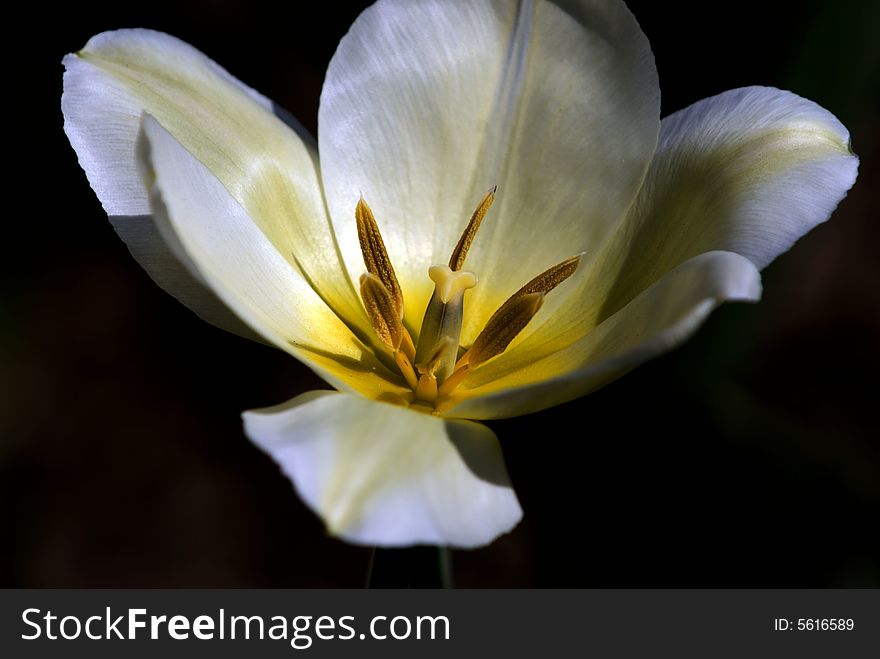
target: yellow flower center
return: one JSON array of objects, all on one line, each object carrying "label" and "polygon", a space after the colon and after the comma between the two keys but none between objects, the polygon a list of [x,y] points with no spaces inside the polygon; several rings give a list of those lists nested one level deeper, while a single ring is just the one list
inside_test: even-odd
[{"label": "yellow flower center", "polygon": [[375,334],[390,351],[400,373],[414,393],[410,405],[435,413],[476,368],[504,351],[540,309],[544,295],[573,274],[578,267],[580,256],[572,257],[538,275],[507,300],[491,317],[470,348],[465,350],[460,344],[465,292],[478,284],[474,272],[462,270],[467,253],[479,227],[494,201],[495,189],[488,192],[478,205],[446,265],[438,264],[429,266],[428,275],[435,284],[434,292],[426,308],[416,345],[403,323],[405,300],[371,209],[361,197],[355,213],[361,250],[367,271],[360,278],[361,296]]}]

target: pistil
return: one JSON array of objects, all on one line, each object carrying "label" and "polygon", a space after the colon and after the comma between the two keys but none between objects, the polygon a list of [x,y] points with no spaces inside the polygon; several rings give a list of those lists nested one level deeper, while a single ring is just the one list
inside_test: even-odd
[{"label": "pistil", "polygon": [[[447,265],[432,265],[427,272],[436,285],[424,315],[416,351],[416,365],[425,364],[430,359],[439,361],[435,374],[439,382],[443,382],[453,371],[457,357],[464,310],[464,292],[476,285],[477,279],[474,273],[462,270],[469,249],[483,220],[494,202],[496,190],[495,186],[483,196],[454,248]],[[438,346],[448,346],[443,354],[437,357]]]},{"label": "pistil", "polygon": [[[417,366],[427,364],[431,361],[437,361],[436,377],[441,381],[451,374],[456,361],[463,316],[465,291],[475,286],[477,282],[475,274],[467,271],[453,271],[446,265],[435,265],[429,268],[429,276],[435,283],[435,288],[424,316],[417,346],[415,361]],[[441,354],[437,355],[439,347],[445,347]]]}]

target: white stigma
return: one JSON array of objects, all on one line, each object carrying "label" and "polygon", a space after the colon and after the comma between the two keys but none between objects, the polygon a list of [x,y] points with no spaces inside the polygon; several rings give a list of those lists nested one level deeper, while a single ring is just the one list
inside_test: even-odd
[{"label": "white stigma", "polygon": [[454,298],[461,296],[465,291],[474,287],[477,283],[477,278],[474,273],[467,271],[455,271],[446,265],[431,265],[428,271],[430,279],[435,283],[437,294],[443,304],[447,304]]}]

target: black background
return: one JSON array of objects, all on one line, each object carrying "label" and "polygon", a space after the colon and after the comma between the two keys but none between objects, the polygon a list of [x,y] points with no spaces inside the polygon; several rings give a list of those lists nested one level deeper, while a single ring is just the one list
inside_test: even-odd
[{"label": "black background", "polygon": [[[880,586],[880,434],[877,430],[877,375],[880,370],[880,265],[877,216],[880,4],[872,1],[743,2],[630,2],[631,8],[651,41],[660,75],[664,115],[714,93],[753,83],[783,87],[819,102],[846,123],[861,161],[859,180],[830,222],[816,229],[764,272],[765,298],[757,305],[725,305],[687,344],[588,397],[539,414],[489,424],[500,437],[526,517],[513,533],[482,549],[453,555],[457,586],[736,586]],[[173,3],[69,3],[6,22],[6,112],[6,178],[0,313],[0,586],[360,586],[370,550],[330,539],[271,463],[241,433],[239,414],[325,385],[294,359],[207,326],[152,283],[113,233],[60,128],[61,58],[104,29],[140,26],[168,31],[194,44],[242,80],[285,106],[314,133],[323,72],[341,36],[366,3],[179,0]]]}]

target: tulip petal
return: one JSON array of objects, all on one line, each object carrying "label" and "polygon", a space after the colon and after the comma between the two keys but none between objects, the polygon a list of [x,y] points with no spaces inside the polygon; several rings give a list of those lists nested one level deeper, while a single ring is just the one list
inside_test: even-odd
[{"label": "tulip petal", "polygon": [[[150,275],[158,269],[147,254],[166,260],[175,250],[155,239],[156,233],[144,220],[151,213],[147,191],[137,172],[135,149],[142,113],[154,115],[166,129],[207,167],[304,279],[319,283],[318,291],[346,322],[368,328],[354,288],[343,269],[323,201],[314,147],[291,130],[273,111],[272,102],[248,88],[194,48],[173,37],[149,30],[137,29],[102,33],[92,38],[80,52],[66,56],[62,105],[65,131],[92,186],[117,229]],[[195,296],[192,277],[165,277],[160,284],[203,316],[214,317],[204,309],[217,301]],[[137,240],[146,250],[131,245]],[[126,226],[140,221],[141,227]],[[191,294],[180,294],[185,287]]]},{"label": "tulip petal", "polygon": [[184,258],[219,298],[255,331],[278,347],[299,358],[337,388],[355,390],[372,397],[406,391],[402,379],[391,374],[356,338],[284,257],[213,174],[150,115],[145,115],[142,130],[144,141],[140,149],[145,179],[155,181],[152,191],[152,209],[156,222],[184,252]]},{"label": "tulip petal", "polygon": [[469,293],[462,340],[471,342],[497,307],[532,276],[582,250],[593,249],[623,216],[637,192],[653,153],[659,128],[659,91],[649,43],[622,2],[597,0],[564,3],[564,9],[550,2],[411,0],[380,0],[357,19],[330,62],[319,111],[319,147],[328,205],[345,260],[353,274],[363,272],[356,233],[349,221],[361,193],[374,211],[405,294],[408,324],[417,328],[433,287],[426,273],[429,265],[447,262],[466,223],[487,189],[498,184],[497,198],[471,248],[464,268],[475,271],[481,283]]},{"label": "tulip petal", "polygon": [[701,253],[716,250],[733,251],[749,259],[760,269],[790,247],[800,236],[828,218],[856,179],[858,160],[849,149],[849,133],[833,115],[812,102],[785,91],[761,86],[730,91],[704,100],[663,120],[659,147],[640,194],[625,221],[598,254],[586,256],[580,270],[553,295],[549,296],[539,316],[513,346],[483,373],[484,378],[510,369],[516,364],[536,360],[574,344],[674,268]]},{"label": "tulip petal", "polygon": [[760,275],[754,264],[742,255],[719,251],[700,254],[674,269],[600,324],[585,337],[564,349],[531,363],[516,363],[498,360],[476,371],[460,395],[461,401],[446,413],[451,416],[481,419],[502,418],[534,412],[584,395],[619,377],[643,362],[671,349],[691,336],[715,307],[726,301],[757,301],[761,295]]},{"label": "tulip petal", "polygon": [[308,392],[278,407],[246,412],[243,417],[247,435],[277,462],[306,504],[324,520],[329,532],[350,542],[383,546],[426,544],[472,547],[484,545],[516,526],[523,514],[509,480],[497,439],[489,428],[474,422],[442,419],[436,416],[336,392]]},{"label": "tulip petal", "polygon": [[677,265],[698,254],[712,250],[732,251],[749,258],[760,270],[793,245],[796,240],[829,217],[855,181],[859,159],[850,151],[848,130],[827,110],[790,92],[764,87],[750,87],[730,91],[703,100],[663,120],[659,146],[642,190],[625,224],[598,260],[590,279],[614,282],[603,296],[600,317],[607,317],[652,282]]}]

